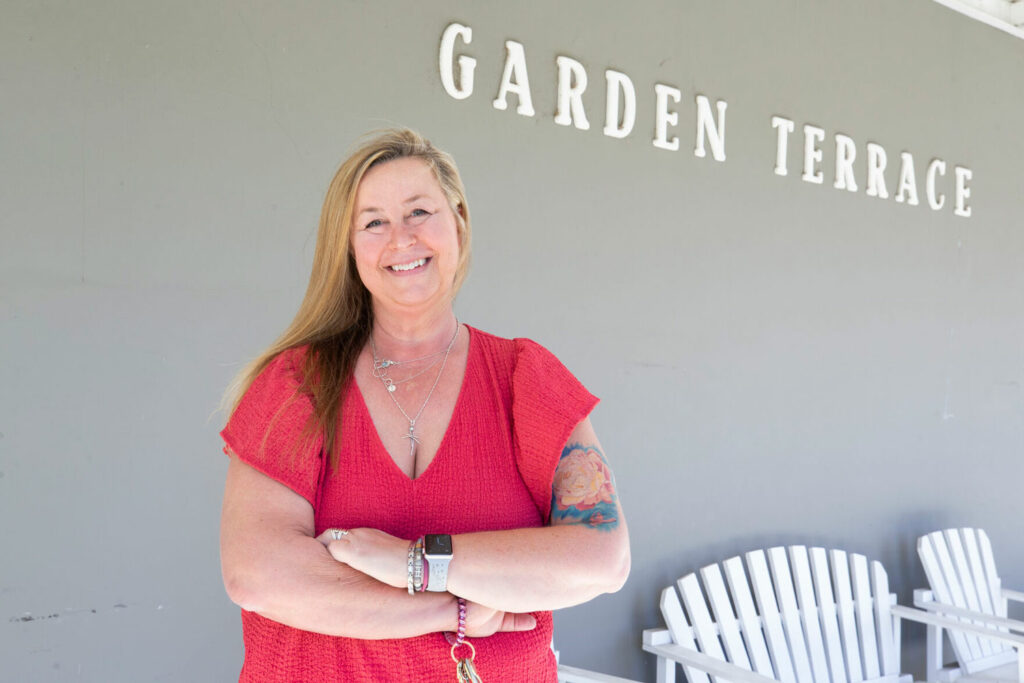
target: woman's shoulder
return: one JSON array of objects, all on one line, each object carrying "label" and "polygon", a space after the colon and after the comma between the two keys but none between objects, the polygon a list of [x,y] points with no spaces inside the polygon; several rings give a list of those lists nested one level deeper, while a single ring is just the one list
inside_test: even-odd
[{"label": "woman's shoulder", "polygon": [[478,343],[485,351],[501,353],[516,361],[525,357],[530,358],[538,356],[553,356],[545,347],[529,338],[522,337],[508,338],[499,336],[467,325],[474,341]]},{"label": "woman's shoulder", "polygon": [[280,351],[270,357],[262,372],[267,373],[272,373],[278,376],[289,376],[293,379],[301,379],[305,361],[309,351],[309,344],[290,347]]}]

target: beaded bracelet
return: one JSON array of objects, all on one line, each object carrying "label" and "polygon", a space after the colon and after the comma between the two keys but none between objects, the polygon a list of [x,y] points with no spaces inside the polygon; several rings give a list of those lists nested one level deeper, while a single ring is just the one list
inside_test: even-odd
[{"label": "beaded bracelet", "polygon": [[424,560],[422,564],[423,572],[423,577],[422,581],[421,592],[427,591],[429,583],[429,563]]},{"label": "beaded bracelet", "polygon": [[[450,653],[452,660],[456,662],[457,668],[457,680],[477,683],[481,680],[473,663],[476,653],[475,648],[471,642],[465,638],[467,604],[464,598],[458,597],[457,601],[458,605],[458,621],[457,630],[454,637],[449,633],[444,634],[446,639],[451,646]],[[457,651],[463,644],[470,650],[467,657],[458,657]]]}]

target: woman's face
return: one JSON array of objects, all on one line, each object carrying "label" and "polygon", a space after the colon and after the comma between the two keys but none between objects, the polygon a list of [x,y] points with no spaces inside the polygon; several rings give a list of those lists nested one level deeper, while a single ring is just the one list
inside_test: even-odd
[{"label": "woman's face", "polygon": [[373,167],[363,177],[357,189],[351,236],[351,248],[360,278],[373,297],[374,305],[386,307],[396,312],[415,312],[450,303],[460,248],[456,218],[433,172],[426,162],[416,157],[398,158]]}]

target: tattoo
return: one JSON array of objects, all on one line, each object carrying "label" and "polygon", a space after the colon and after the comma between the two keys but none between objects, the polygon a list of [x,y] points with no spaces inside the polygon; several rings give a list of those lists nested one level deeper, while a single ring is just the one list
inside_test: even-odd
[{"label": "tattoo", "polygon": [[579,523],[605,531],[611,531],[619,525],[617,517],[617,498],[612,474],[602,453],[592,445],[571,443],[564,448],[554,476],[551,516],[551,525]]}]

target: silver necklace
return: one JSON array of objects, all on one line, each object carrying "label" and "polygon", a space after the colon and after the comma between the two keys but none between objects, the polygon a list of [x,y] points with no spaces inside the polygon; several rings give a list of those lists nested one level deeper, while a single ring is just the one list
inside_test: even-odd
[{"label": "silver necklace", "polygon": [[[431,370],[437,366],[441,361],[440,357],[431,362],[422,369],[415,372],[407,377],[398,380],[394,380],[388,376],[387,370],[383,365],[380,369],[375,368],[374,375],[380,379],[385,385],[389,392],[394,392],[398,385],[411,381]],[[392,362],[392,365],[400,365],[410,363],[413,361]],[[445,353],[442,349],[437,355]]]},{"label": "silver necklace", "polygon": [[[450,353],[458,336],[460,326],[456,318],[456,329],[444,353],[440,368],[434,382],[419,409],[414,417],[410,417],[403,408],[395,395],[395,384],[387,375],[387,370],[390,366],[422,360],[440,354],[439,352],[408,361],[395,361],[378,358],[373,335],[370,335],[370,340],[373,359],[373,376],[381,380],[387,390],[388,395],[409,423],[408,433],[402,437],[409,439],[410,447],[409,457],[415,457],[416,447],[421,442],[415,433],[415,424],[422,414],[434,391],[443,373]],[[410,377],[401,381],[409,381]]]}]

